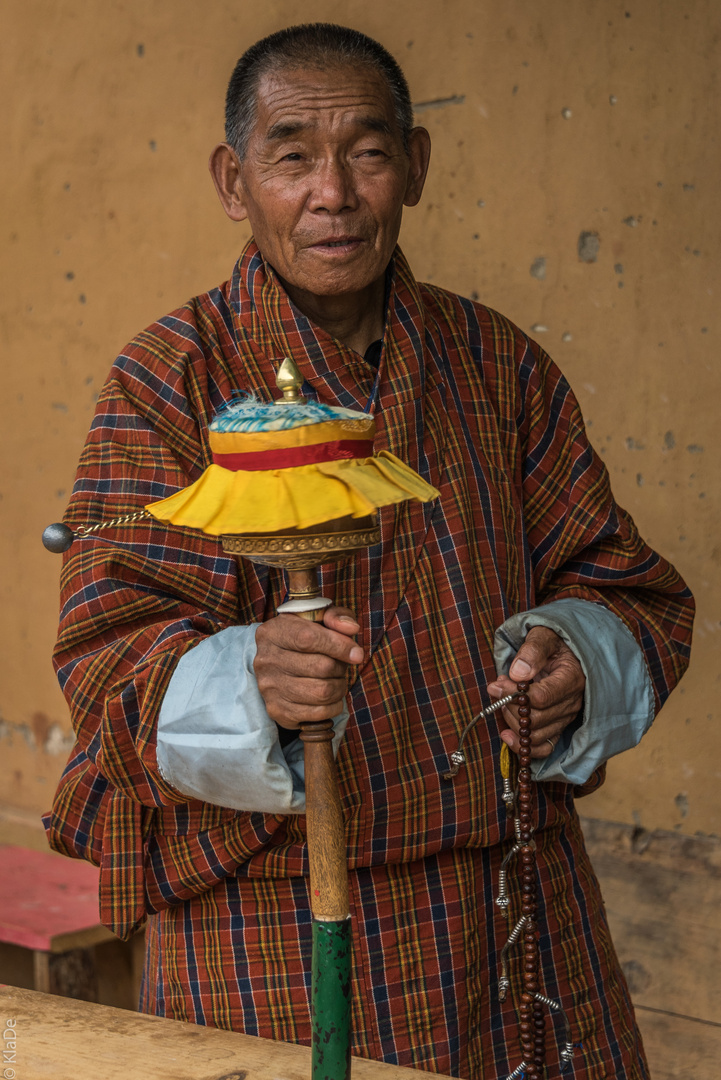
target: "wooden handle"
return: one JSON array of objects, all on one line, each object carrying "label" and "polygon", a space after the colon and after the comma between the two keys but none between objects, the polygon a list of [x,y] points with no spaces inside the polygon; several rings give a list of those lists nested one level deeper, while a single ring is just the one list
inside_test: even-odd
[{"label": "wooden handle", "polygon": [[[310,875],[311,905],[314,918],[320,921],[338,921],[346,919],[349,914],[347,859],[344,825],[335,764],[332,751],[333,725],[331,720],[301,725],[300,737],[304,745],[304,762],[306,797],[306,813]],[[289,594],[292,598],[312,600],[320,595],[317,579],[317,569],[289,570]],[[306,618],[322,622],[324,610],[311,610],[299,614]]]},{"label": "wooden handle", "polygon": [[306,811],[310,873],[311,905],[314,918],[323,921],[338,921],[347,918],[349,911],[347,860],[344,826],[336,769],[332,749],[333,725],[331,719],[301,726],[300,737],[304,744]]}]

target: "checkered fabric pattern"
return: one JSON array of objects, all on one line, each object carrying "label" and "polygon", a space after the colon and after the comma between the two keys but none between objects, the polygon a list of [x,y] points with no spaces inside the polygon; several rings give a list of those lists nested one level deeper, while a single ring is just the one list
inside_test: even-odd
[{"label": "checkered fabric pattern", "polygon": [[[519,950],[511,957],[512,992],[502,1005],[496,992],[500,953],[509,932],[508,919],[493,904],[504,847],[449,849],[416,861],[360,868],[349,876],[353,918],[353,1054],[449,1075],[491,1080],[506,1077],[521,1061],[518,1022],[522,959]],[[150,918],[141,1010],[196,1023],[245,1031],[283,1041],[310,1043],[311,918],[306,877],[252,880],[236,874],[189,903],[169,907]],[[538,863],[544,899],[539,920],[543,991],[561,1002],[571,1018],[575,1055],[573,1069],[563,1075],[574,1080],[648,1079],[645,1061],[626,987],[612,946],[599,889],[586,855],[578,822],[559,819],[539,835]],[[559,1076],[559,1052],[565,1041],[563,1023],[548,1015],[547,1058],[549,1080]],[[511,904],[520,911],[518,877],[511,874]]]},{"label": "checkered fabric pattern", "polygon": [[[489,701],[484,686],[493,678],[492,631],[510,614],[567,595],[605,604],[627,624],[644,651],[660,706],[687,664],[693,606],[690,594],[674,569],[640,539],[631,519],[612,499],[605,468],[587,441],[578,406],[562,375],[541,349],[498,313],[434,287],[416,283],[401,253],[396,251],[379,369],[376,445],[401,457],[442,493],[432,504],[408,503],[380,511],[382,542],[347,563],[322,570],[324,592],[357,612],[367,659],[348,688],[351,717],[338,760],[353,886],[359,899],[356,933],[368,962],[419,984],[417,1015],[402,1037],[398,1002],[384,1002],[382,987],[357,1000],[359,1050],[393,1060],[416,1061],[408,1042],[427,1021],[435,1034],[418,1038],[418,1064],[464,1075],[480,1066],[481,1049],[461,1049],[481,1015],[491,1024],[480,971],[489,963],[490,882],[483,877],[482,933],[475,962],[427,978],[412,935],[394,945],[381,933],[371,947],[365,912],[379,889],[393,921],[435,865],[449,913],[433,918],[429,949],[457,948],[439,924],[459,919],[457,934],[479,935],[466,916],[476,902],[482,866],[490,866],[510,837],[496,766],[500,743],[496,721],[477,725],[466,745],[468,764],[451,784],[441,779],[463,727]],[[254,968],[230,1007],[207,1000],[207,992],[251,946],[244,927],[265,918],[260,909],[279,902],[278,923],[261,946],[268,965],[289,963],[295,947],[306,980],[305,819],[246,813],[187,800],[162,780],[155,760],[155,721],[178,657],[209,633],[271,616],[284,591],[281,572],[232,562],[213,537],[143,520],[76,542],[65,557],[57,670],[72,713],[77,742],[46,823],[52,847],[101,865],[101,918],[125,937],[151,913],[154,955],[161,967],[177,963],[179,982],[199,976],[197,993],[159,991],[154,1008],[253,1030],[268,1036],[287,1029],[265,989],[266,968]],[[207,427],[216,409],[240,389],[272,398],[277,361],[291,355],[306,379],[306,393],[330,404],[362,409],[371,397],[376,374],[364,359],[309,323],[289,300],[251,241],[227,284],[197,298],[139,335],[118,358],[102,392],[65,521],[72,526],[126,514],[194,482],[211,460]],[[577,917],[548,942],[565,996],[577,992],[576,1008],[593,1011],[597,1031],[616,1029],[602,1018],[600,982],[606,969],[619,1002],[625,993],[610,946],[602,943],[596,885],[578,886],[573,868],[582,854],[571,790],[565,785],[538,785],[540,825],[552,835],[577,837],[548,874],[552,894],[576,893]],[[200,924],[215,904],[226,937],[213,945]],[[443,998],[442,1036],[426,1015],[425,992]],[[607,959],[594,976],[593,948]],[[626,1037],[614,1034],[612,1056]],[[290,928],[287,953],[280,930]]]}]

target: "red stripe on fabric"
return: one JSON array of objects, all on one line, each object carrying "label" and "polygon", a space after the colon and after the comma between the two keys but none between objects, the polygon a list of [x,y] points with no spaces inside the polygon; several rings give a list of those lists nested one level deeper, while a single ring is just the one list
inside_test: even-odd
[{"label": "red stripe on fabric", "polygon": [[342,459],[347,459],[373,456],[373,440],[338,440],[305,446],[247,453],[213,454],[214,463],[232,471],[256,471],[290,467]]}]

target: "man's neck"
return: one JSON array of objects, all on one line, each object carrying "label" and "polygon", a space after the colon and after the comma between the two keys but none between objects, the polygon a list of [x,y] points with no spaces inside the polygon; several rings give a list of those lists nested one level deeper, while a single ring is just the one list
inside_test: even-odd
[{"label": "man's neck", "polygon": [[384,275],[356,295],[320,296],[295,288],[284,281],[284,287],[296,307],[310,320],[346,346],[363,355],[370,344],[382,337],[384,321],[385,279]]}]

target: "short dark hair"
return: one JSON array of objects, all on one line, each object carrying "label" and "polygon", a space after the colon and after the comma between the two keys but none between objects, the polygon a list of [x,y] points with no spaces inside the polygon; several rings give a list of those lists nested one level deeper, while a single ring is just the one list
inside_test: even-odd
[{"label": "short dark hair", "polygon": [[356,30],[330,23],[314,23],[293,26],[270,35],[253,44],[237,62],[229,83],[226,98],[225,123],[226,139],[242,161],[247,150],[248,141],[257,116],[257,90],[261,77],[269,71],[292,67],[306,67],[322,69],[339,64],[369,65],[385,79],[393,101],[396,121],[406,150],[413,121],[413,112],[408,85],[400,66],[388,51],[374,39]]}]

